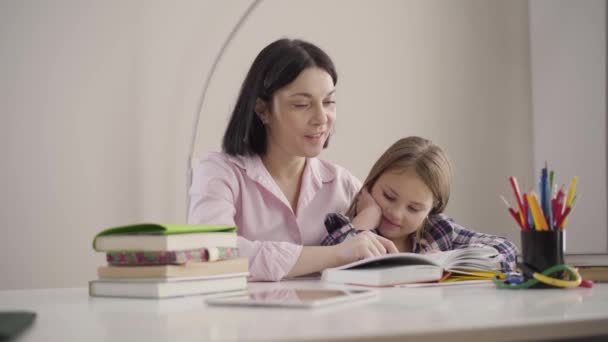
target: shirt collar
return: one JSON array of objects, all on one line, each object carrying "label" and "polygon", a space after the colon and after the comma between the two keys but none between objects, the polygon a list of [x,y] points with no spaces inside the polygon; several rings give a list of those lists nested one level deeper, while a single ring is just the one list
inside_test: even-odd
[{"label": "shirt collar", "polygon": [[336,178],[336,170],[333,168],[329,168],[326,163],[316,158],[308,158],[306,167],[310,168],[313,178],[316,182],[321,183],[328,183],[332,181]]},{"label": "shirt collar", "polygon": [[[299,212],[308,206],[310,202],[314,199],[316,194],[323,186],[323,184],[333,181],[336,177],[336,172],[334,168],[330,168],[328,164],[315,158],[308,158],[303,172],[301,186],[298,201],[297,211]],[[233,163],[244,170],[246,175],[251,179],[261,185],[269,191],[289,208],[293,210],[290,204],[264,165],[261,159],[257,154],[253,156],[242,156],[229,158]]]},{"label": "shirt collar", "polygon": [[[229,156],[229,160],[240,168],[245,170],[247,174],[250,178],[259,182],[263,179],[270,176],[259,155],[256,155],[250,156]],[[305,168],[304,174],[311,174],[313,182],[319,185],[331,182],[336,178],[336,173],[335,169],[327,167],[326,163],[316,158],[308,158]]]}]

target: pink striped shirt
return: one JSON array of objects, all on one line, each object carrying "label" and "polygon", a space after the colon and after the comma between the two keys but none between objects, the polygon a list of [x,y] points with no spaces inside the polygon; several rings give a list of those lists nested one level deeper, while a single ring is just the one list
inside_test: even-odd
[{"label": "pink striped shirt", "polygon": [[300,255],[303,246],[318,245],[327,234],[323,221],[328,213],[345,212],[361,185],[360,181],[344,168],[316,158],[308,158],[304,169],[296,213],[294,213],[289,202],[263,164],[259,156],[249,157],[235,157],[222,153],[209,153],[200,163],[194,172],[192,186],[189,192],[191,201],[188,222],[192,224],[224,224],[237,225],[239,254],[249,258],[250,280],[277,281],[285,277],[292,268]]}]

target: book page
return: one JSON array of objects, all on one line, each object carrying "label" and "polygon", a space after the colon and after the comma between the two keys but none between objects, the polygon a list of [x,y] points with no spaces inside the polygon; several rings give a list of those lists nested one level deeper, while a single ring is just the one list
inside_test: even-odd
[{"label": "book page", "polygon": [[395,253],[393,254],[388,254],[360,260],[341,266],[334,268],[337,269],[348,269],[364,267],[374,267],[382,265],[433,265],[443,267],[435,260],[425,255],[414,253]]},{"label": "book page", "polygon": [[471,247],[442,252],[425,254],[425,256],[442,265],[446,270],[455,269],[489,271],[500,270],[500,260],[498,251],[490,247]]},{"label": "book page", "polygon": [[453,250],[451,251],[442,251],[425,254],[424,255],[438,264],[445,268],[447,264],[451,263],[453,259],[452,255],[459,250]]}]

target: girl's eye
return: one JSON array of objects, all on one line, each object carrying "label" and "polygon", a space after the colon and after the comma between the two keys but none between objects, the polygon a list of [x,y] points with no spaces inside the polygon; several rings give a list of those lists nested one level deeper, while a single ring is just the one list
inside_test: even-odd
[{"label": "girl's eye", "polygon": [[327,100],[329,101],[324,101],[324,105],[328,106],[333,105],[336,103],[334,100]]},{"label": "girl's eye", "polygon": [[305,104],[293,104],[294,109],[295,108],[302,109],[307,107],[309,105]]},{"label": "girl's eye", "polygon": [[415,213],[419,212],[420,210],[414,207],[410,206],[409,205],[408,209],[410,212]]},{"label": "girl's eye", "polygon": [[392,201],[396,200],[395,199],[395,198],[391,196],[384,192],[383,191],[383,195],[387,200]]}]

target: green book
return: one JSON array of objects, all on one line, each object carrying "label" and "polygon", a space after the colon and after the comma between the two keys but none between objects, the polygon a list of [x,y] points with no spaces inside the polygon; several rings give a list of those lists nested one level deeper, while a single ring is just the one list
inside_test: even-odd
[{"label": "green book", "polygon": [[[220,246],[231,247],[236,244],[236,233],[237,227],[224,225],[198,225],[176,224],[161,224],[143,223],[117,227],[106,229],[97,234],[93,241],[93,249],[97,251],[117,250],[113,248],[120,246],[125,247],[130,247],[125,250],[136,250],[141,242],[153,242],[148,246],[162,246],[160,250],[167,250],[164,248],[174,245],[174,247],[184,247],[183,242],[190,241],[190,244],[197,239],[211,240],[215,243],[221,243],[227,239],[229,244]],[[197,245],[197,247],[211,247],[206,243],[201,246]],[[146,244],[142,250],[149,250]],[[115,246],[114,242],[119,242],[119,244]],[[121,244],[120,242],[126,242],[126,244]],[[230,243],[233,239],[235,243]],[[132,241],[136,242],[134,244],[130,243]],[[174,242],[178,242],[177,246]]]}]

